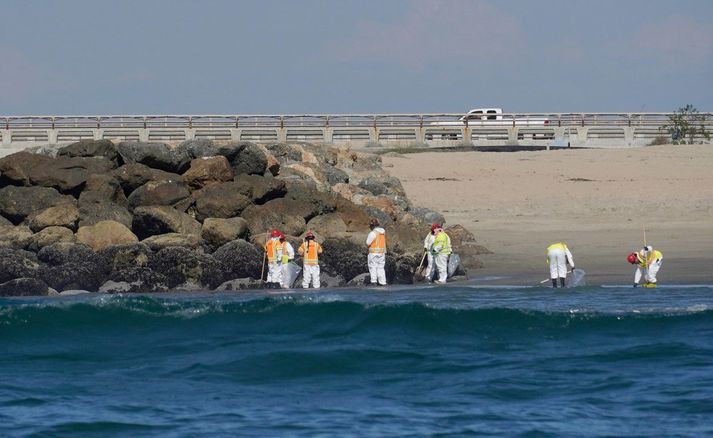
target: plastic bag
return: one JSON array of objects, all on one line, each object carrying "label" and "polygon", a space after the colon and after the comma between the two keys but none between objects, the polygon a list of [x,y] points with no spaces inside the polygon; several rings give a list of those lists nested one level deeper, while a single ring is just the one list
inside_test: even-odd
[{"label": "plastic bag", "polygon": [[282,269],[283,283],[287,288],[292,288],[293,284],[302,270],[300,266],[295,263],[291,261],[288,264],[282,265]]},{"label": "plastic bag", "polygon": [[460,258],[458,254],[454,253],[452,253],[449,257],[447,267],[447,271],[448,277],[452,277],[457,270],[460,264]]},{"label": "plastic bag", "polygon": [[567,277],[566,282],[566,287],[570,288],[582,286],[586,286],[586,279],[585,281],[586,272],[581,269],[576,269],[572,271],[571,275]]}]

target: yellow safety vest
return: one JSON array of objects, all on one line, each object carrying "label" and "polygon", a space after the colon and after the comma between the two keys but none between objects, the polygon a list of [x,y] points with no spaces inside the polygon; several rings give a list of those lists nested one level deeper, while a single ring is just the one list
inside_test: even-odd
[{"label": "yellow safety vest", "polygon": [[549,246],[548,246],[547,250],[548,252],[552,250],[558,249],[567,250],[567,248],[566,244],[560,242],[558,243],[553,244]]}]

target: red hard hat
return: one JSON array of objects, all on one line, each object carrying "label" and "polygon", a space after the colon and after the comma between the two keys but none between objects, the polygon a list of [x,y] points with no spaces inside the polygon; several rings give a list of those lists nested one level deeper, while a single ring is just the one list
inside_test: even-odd
[{"label": "red hard hat", "polygon": [[442,227],[438,224],[434,223],[435,224],[432,224],[431,228],[431,232],[436,232],[434,231],[438,229]]},{"label": "red hard hat", "polygon": [[627,261],[632,264],[635,264],[637,261],[637,257],[636,253],[630,253],[627,257]]},{"label": "red hard hat", "polygon": [[271,237],[275,238],[276,237],[280,237],[281,233],[278,229],[273,229],[271,232]]}]

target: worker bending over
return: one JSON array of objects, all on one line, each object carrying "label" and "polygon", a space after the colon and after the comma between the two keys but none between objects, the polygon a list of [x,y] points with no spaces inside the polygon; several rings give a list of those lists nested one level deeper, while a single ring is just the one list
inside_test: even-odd
[{"label": "worker bending over", "polygon": [[656,276],[662,264],[662,253],[651,246],[648,245],[638,252],[631,253],[627,258],[630,264],[637,264],[633,286],[633,287],[637,287],[642,276],[642,269],[645,273],[643,287],[655,288],[657,283]]},{"label": "worker bending over", "polygon": [[427,282],[431,282],[435,272],[434,262],[434,258],[431,252],[431,248],[435,239],[435,230],[440,226],[437,224],[432,224],[430,231],[424,240],[424,250],[426,254],[427,260],[427,265],[424,272],[424,277]]},{"label": "worker bending over", "polygon": [[280,241],[281,232],[277,229],[273,229],[270,234],[270,237],[265,244],[264,248],[268,263],[268,272],[266,282],[266,286],[269,288],[279,288],[282,282],[282,265],[281,261],[282,255],[282,244]]},{"label": "worker bending over", "polygon": [[559,278],[560,287],[565,287],[565,283],[567,274],[567,263],[574,271],[575,267],[573,257],[566,244],[561,242],[550,245],[547,249],[547,255],[550,268],[550,276],[553,288],[557,288],[557,281]]},{"label": "worker bending over", "polygon": [[305,239],[298,249],[298,253],[303,256],[303,274],[302,287],[305,289],[309,288],[310,282],[315,289],[320,289],[320,268],[318,262],[318,255],[322,253],[322,248],[320,244],[315,241],[315,237],[312,231],[310,229],[305,235]]},{"label": "worker bending over", "polygon": [[385,230],[380,226],[379,222],[376,218],[372,218],[369,223],[371,231],[368,235],[366,240],[366,244],[368,248],[368,265],[370,277],[370,283],[373,285],[377,284],[382,285],[386,285],[385,265],[386,255],[386,245]]},{"label": "worker bending over", "polygon": [[450,238],[440,225],[434,224],[435,228],[434,232],[435,232],[433,244],[431,246],[431,253],[434,259],[435,267],[438,273],[438,279],[434,283],[441,284],[445,284],[447,279],[448,274],[447,269],[449,256],[452,252]]}]

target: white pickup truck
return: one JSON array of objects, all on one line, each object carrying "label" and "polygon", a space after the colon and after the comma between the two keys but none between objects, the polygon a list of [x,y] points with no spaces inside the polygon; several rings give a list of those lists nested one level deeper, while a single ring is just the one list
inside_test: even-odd
[{"label": "white pickup truck", "polygon": [[[502,108],[477,108],[469,110],[467,114],[455,120],[437,120],[426,124],[426,140],[434,140],[438,139],[449,140],[460,140],[460,129],[466,125],[473,130],[473,138],[480,137],[487,139],[508,139],[506,129],[512,126],[538,129],[549,127],[550,123],[549,119],[541,117],[516,117],[509,115],[503,116]],[[547,139],[552,138],[552,133],[526,133],[533,139]],[[524,139],[524,133],[518,133],[518,139]],[[477,135],[475,131],[481,131]],[[497,132],[486,132],[495,130]]]}]

